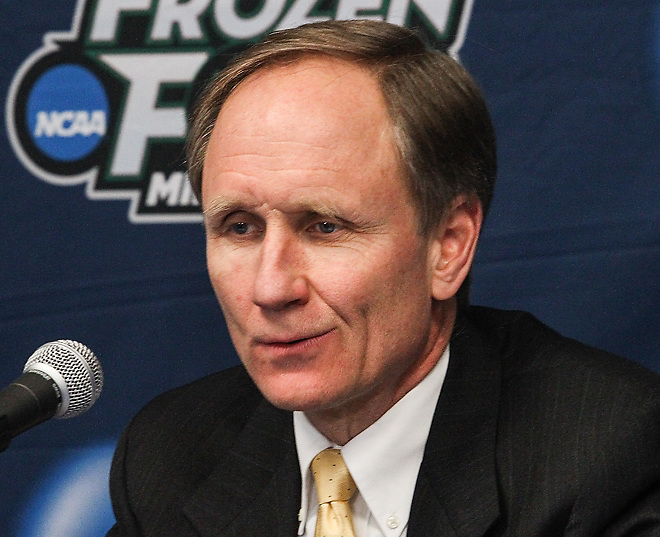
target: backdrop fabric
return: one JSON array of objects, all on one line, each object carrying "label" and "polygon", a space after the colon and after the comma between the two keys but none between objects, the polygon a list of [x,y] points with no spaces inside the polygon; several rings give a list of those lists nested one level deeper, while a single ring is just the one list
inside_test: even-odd
[{"label": "backdrop fabric", "polygon": [[11,537],[100,537],[113,523],[107,489],[107,474],[113,449],[123,427],[141,406],[160,392],[238,362],[206,274],[203,229],[197,203],[186,185],[181,151],[187,111],[203,81],[233,54],[272,29],[324,18],[376,17],[419,28],[429,42],[456,55],[478,79],[491,110],[498,137],[499,179],[473,271],[472,303],[529,311],[563,334],[628,357],[660,373],[660,283],[660,0],[338,0],[190,1],[136,0],[131,4],[114,0],[3,2],[0,41],[0,94],[5,99],[0,132],[0,232],[0,338],[2,350],[1,388],[17,377],[30,354],[42,343],[65,337],[83,342],[99,356],[105,373],[105,391],[90,412],[71,420],[52,420],[14,439],[0,458],[0,535]]}]

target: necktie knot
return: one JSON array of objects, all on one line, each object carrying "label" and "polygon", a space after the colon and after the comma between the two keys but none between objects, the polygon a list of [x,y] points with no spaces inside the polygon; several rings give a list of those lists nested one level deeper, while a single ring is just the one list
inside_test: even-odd
[{"label": "necktie knot", "polygon": [[356,486],[344,462],[341,452],[337,449],[326,449],[318,454],[311,463],[311,467],[315,482],[319,499],[319,503],[324,503],[334,501],[348,501],[352,497],[356,490]]},{"label": "necktie knot", "polygon": [[338,449],[326,449],[318,454],[312,461],[311,468],[316,486],[319,504],[315,537],[353,537],[354,533],[350,508],[348,502],[356,491],[356,486],[343,460],[341,453]]}]

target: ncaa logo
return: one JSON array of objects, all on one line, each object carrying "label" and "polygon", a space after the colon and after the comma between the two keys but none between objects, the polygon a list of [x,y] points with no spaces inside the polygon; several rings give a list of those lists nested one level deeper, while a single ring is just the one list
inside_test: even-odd
[{"label": "ncaa logo", "polygon": [[27,95],[26,114],[27,133],[32,144],[46,156],[56,161],[69,162],[85,159],[97,148],[106,134],[109,103],[105,89],[96,76],[86,68],[76,64],[62,64],[48,69],[37,79]]},{"label": "ncaa logo", "polygon": [[201,222],[200,207],[188,183],[183,156],[189,109],[202,85],[234,55],[272,31],[323,20],[369,18],[417,28],[433,46],[457,55],[464,39],[473,0],[180,0],[78,0],[70,32],[44,34],[44,45],[25,60],[13,78],[6,103],[7,127],[13,150],[27,170],[40,179],[60,186],[84,184],[89,199],[124,199],[129,201],[128,219],[133,223]]}]

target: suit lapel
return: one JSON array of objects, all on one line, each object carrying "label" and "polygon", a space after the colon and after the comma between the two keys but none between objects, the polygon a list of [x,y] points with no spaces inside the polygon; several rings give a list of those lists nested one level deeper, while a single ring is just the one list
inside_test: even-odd
[{"label": "suit lapel", "polygon": [[494,350],[473,327],[459,319],[451,341],[449,370],[437,405],[413,499],[408,537],[444,536],[471,537],[484,535],[497,519],[499,514],[495,459],[497,420],[501,371],[499,361]]},{"label": "suit lapel", "polygon": [[193,493],[183,511],[202,537],[238,536],[289,537],[297,533],[297,514],[300,504],[300,478],[294,439],[291,413],[279,410],[262,400],[233,446],[203,484]]}]

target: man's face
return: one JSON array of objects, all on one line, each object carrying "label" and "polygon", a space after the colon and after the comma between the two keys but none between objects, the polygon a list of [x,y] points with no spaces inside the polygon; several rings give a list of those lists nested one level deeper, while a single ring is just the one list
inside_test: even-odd
[{"label": "man's face", "polygon": [[263,394],[276,406],[292,410],[344,412],[377,407],[388,408],[419,380],[419,371],[428,367],[429,355],[435,340],[431,308],[431,267],[436,249],[417,232],[418,218],[402,178],[390,124],[377,83],[362,69],[340,60],[314,58],[260,71],[242,82],[223,106],[210,140],[203,173],[202,203],[205,214],[208,271],[239,356]]}]

